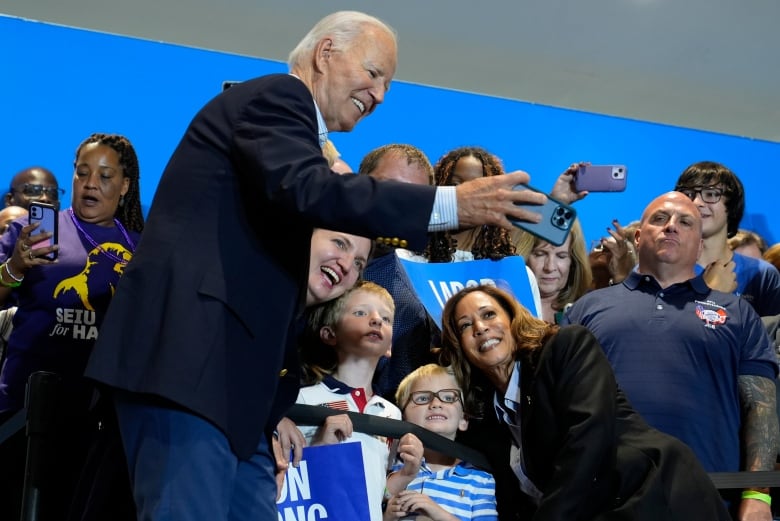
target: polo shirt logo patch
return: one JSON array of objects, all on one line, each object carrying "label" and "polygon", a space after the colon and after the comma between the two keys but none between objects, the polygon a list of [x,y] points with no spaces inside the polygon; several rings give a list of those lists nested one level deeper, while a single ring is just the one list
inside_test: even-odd
[{"label": "polo shirt logo patch", "polygon": [[349,405],[346,400],[341,400],[337,401],[330,402],[323,404],[323,405],[331,409],[346,411],[349,411]]},{"label": "polo shirt logo patch", "polygon": [[726,322],[728,315],[726,311],[723,307],[719,306],[712,302],[701,302],[697,301],[695,310],[696,316],[705,323],[705,327],[713,328]]}]

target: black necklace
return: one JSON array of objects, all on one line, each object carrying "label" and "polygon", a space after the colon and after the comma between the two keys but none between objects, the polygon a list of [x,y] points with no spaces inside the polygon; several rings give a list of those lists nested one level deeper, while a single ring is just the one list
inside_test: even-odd
[{"label": "black necklace", "polygon": [[[123,266],[128,265],[128,260],[121,258],[106,250],[101,246],[82,228],[71,207],[68,211],[71,219],[76,228],[91,245],[113,261]],[[118,219],[114,218],[114,222],[116,226],[120,231],[124,237],[129,247],[131,253],[134,253],[135,245],[127,232]]]}]

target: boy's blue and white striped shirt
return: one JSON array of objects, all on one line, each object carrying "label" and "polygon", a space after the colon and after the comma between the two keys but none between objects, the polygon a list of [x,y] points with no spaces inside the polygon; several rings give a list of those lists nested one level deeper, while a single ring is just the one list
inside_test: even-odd
[{"label": "boy's blue and white striped shirt", "polygon": [[[407,488],[427,495],[445,510],[463,521],[497,521],[498,517],[496,508],[495,487],[495,481],[492,475],[467,463],[461,462],[452,467],[435,472],[431,470],[423,459],[418,475]],[[402,463],[395,463],[392,471],[396,471],[402,468]]]}]

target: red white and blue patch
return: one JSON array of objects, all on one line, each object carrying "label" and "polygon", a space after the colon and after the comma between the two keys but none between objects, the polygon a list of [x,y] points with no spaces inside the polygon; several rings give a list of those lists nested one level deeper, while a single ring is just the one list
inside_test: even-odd
[{"label": "red white and blue patch", "polygon": [[728,318],[728,314],[725,308],[709,301],[705,302],[697,301],[695,311],[697,317],[705,323],[705,327],[713,328],[720,325],[724,324]]},{"label": "red white and blue patch", "polygon": [[345,400],[337,400],[339,401],[334,401],[321,404],[331,409],[345,411],[349,411],[350,409],[348,402]]}]

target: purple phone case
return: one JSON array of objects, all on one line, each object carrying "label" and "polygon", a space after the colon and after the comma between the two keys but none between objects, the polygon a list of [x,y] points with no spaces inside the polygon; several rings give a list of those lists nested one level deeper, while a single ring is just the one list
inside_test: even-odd
[{"label": "purple phone case", "polygon": [[626,190],[627,173],[627,169],[625,165],[616,165],[584,165],[579,167],[575,180],[575,189],[578,191],[601,192],[618,192]]},{"label": "purple phone case", "polygon": [[[41,233],[48,232],[53,233],[53,236],[46,240],[35,243],[30,246],[33,249],[52,246],[57,244],[58,236],[58,218],[56,209],[51,205],[44,203],[34,202],[30,204],[28,219],[28,223],[40,223],[40,225],[33,233],[32,238]],[[57,252],[51,252],[42,257],[52,260],[57,259]]]}]

